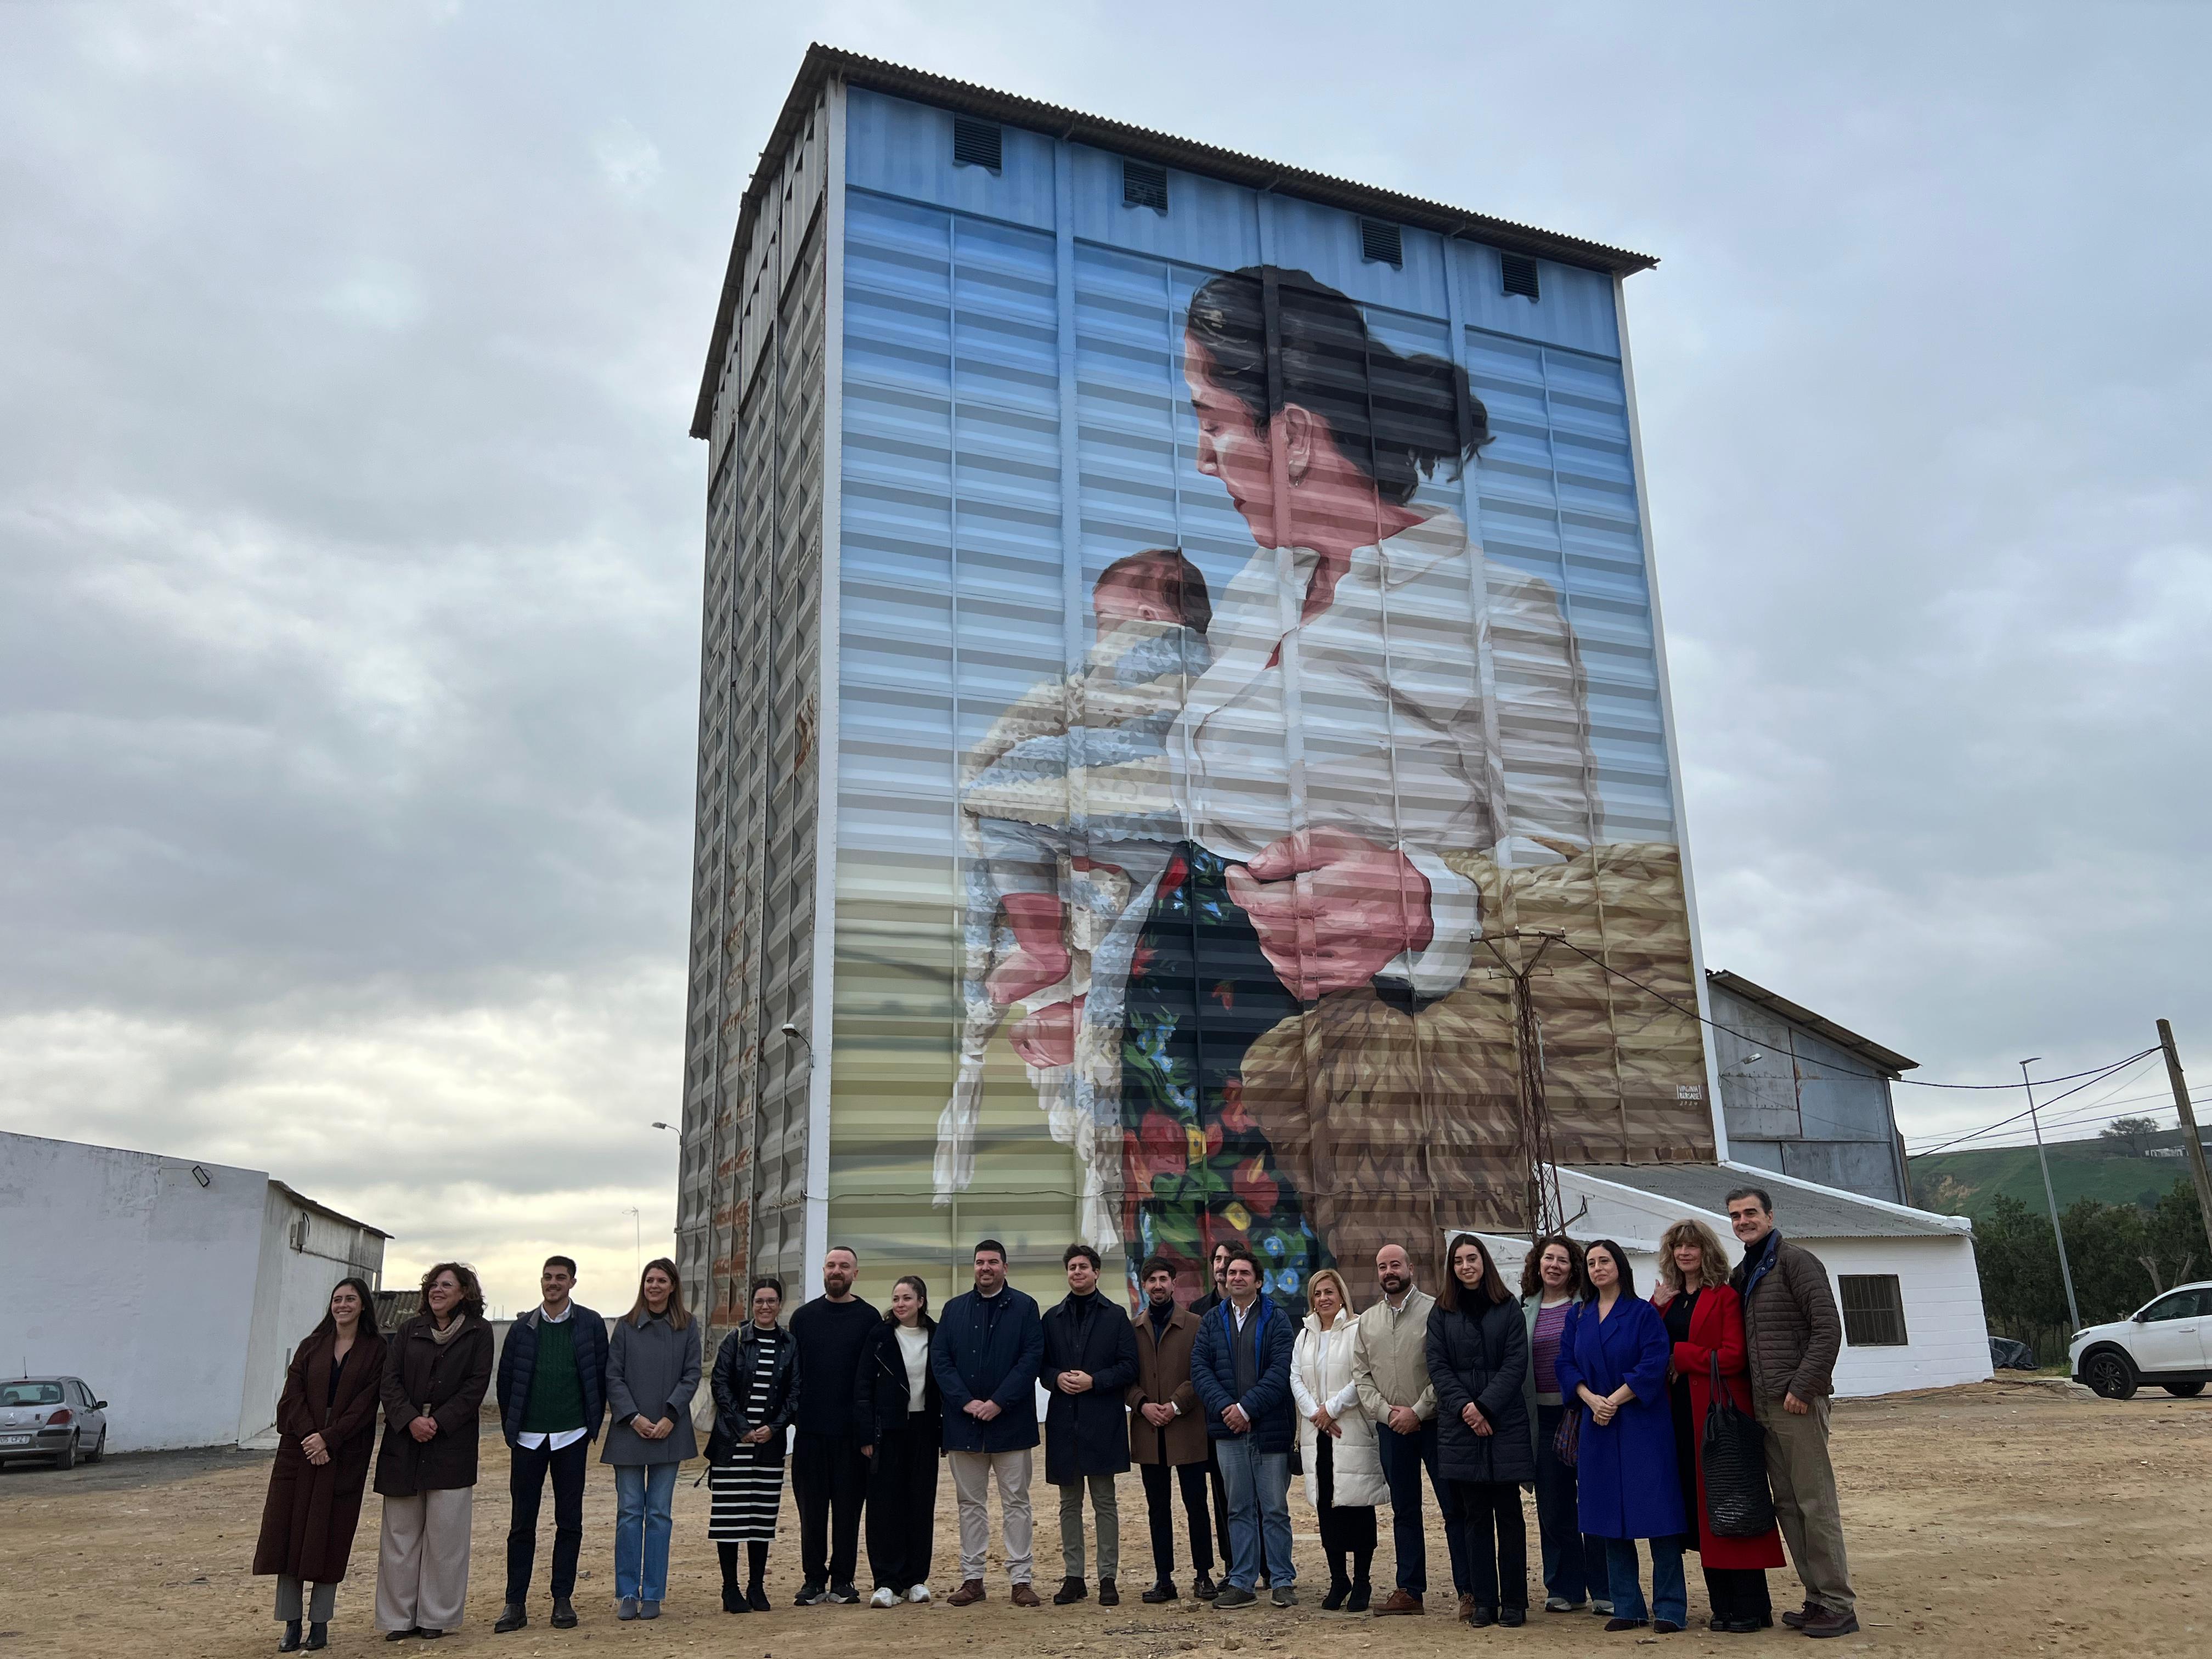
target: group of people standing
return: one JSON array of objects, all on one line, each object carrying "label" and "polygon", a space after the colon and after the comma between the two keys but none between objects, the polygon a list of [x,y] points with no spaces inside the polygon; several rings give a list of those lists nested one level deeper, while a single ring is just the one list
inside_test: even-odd
[{"label": "group of people standing", "polygon": [[[1425,1612],[1424,1473],[1443,1518],[1461,1620],[1476,1627],[1525,1624],[1530,1580],[1521,1489],[1534,1489],[1545,1608],[1601,1613],[1607,1631],[1681,1631],[1689,1619],[1684,1551],[1698,1553],[1716,1631],[1748,1633],[1774,1623],[1765,1574],[1790,1552],[1808,1595],[1782,1622],[1819,1638],[1857,1629],[1826,1438],[1840,1322],[1822,1265],[1776,1231],[1768,1194],[1744,1188],[1728,1200],[1743,1259],[1731,1272],[1711,1231],[1687,1219],[1667,1231],[1655,1295],[1641,1300],[1623,1247],[1550,1235],[1532,1248],[1516,1295],[1477,1236],[1455,1237],[1437,1295],[1419,1289],[1406,1246],[1387,1243],[1375,1257],[1377,1297],[1362,1311],[1335,1268],[1312,1274],[1302,1321],[1263,1294],[1256,1255],[1224,1243],[1213,1254],[1212,1293],[1183,1308],[1170,1261],[1146,1261],[1134,1316],[1101,1291],[1098,1252],[1074,1244],[1062,1256],[1068,1293],[1048,1310],[1007,1283],[1006,1247],[987,1238],[973,1252],[974,1283],[933,1318],[923,1279],[899,1278],[884,1311],[856,1295],[857,1255],[840,1246],[824,1255],[821,1294],[784,1319],[781,1283],[754,1280],[747,1322],[723,1340],[710,1371],[715,1425],[704,1452],[726,1613],[763,1611],[787,1459],[799,1522],[800,1606],[855,1603],[863,1524],[874,1607],[929,1602],[939,1464],[949,1467],[958,1508],[958,1607],[983,1601],[994,1486],[1012,1604],[1037,1607],[1030,1486],[1036,1446],[1059,1497],[1063,1606],[1087,1599],[1119,1605],[1119,1474],[1141,1470],[1153,1562],[1146,1603],[1177,1601],[1175,1508],[1184,1512],[1193,1595],[1220,1609],[1297,1604],[1287,1493],[1295,1452],[1329,1570],[1322,1609],[1400,1617]],[[255,1571],[276,1574],[283,1651],[324,1647],[382,1415],[377,1622],[392,1641],[456,1629],[466,1589],[478,1410],[495,1370],[480,1288],[466,1266],[442,1262],[423,1279],[423,1311],[385,1337],[362,1281],[346,1279],[290,1367]],[[575,1264],[557,1255],[544,1264],[541,1305],[515,1322],[498,1360],[496,1386],[513,1496],[501,1632],[526,1626],[544,1484],[553,1486],[552,1625],[572,1627],[588,1450],[611,1412],[602,1457],[617,1473],[617,1616],[655,1619],[665,1597],[676,1468],[697,1453],[690,1407],[702,1376],[701,1338],[671,1261],[647,1265],[633,1308],[612,1326],[572,1299]],[[1698,1447],[1716,1389],[1760,1425],[1776,1528],[1747,1538],[1717,1528]],[[1371,1577],[1382,1504],[1390,1506],[1396,1583],[1377,1603]]]}]

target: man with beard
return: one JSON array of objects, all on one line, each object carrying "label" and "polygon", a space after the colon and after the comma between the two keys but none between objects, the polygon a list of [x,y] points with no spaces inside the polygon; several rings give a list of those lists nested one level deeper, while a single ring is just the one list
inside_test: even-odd
[{"label": "man with beard", "polygon": [[1098,1293],[1100,1254],[1089,1244],[1073,1243],[1062,1255],[1069,1295],[1042,1316],[1043,1355],[1038,1379],[1048,1395],[1046,1440],[1048,1482],[1060,1489],[1060,1516],[1065,1577],[1054,1604],[1066,1606],[1087,1596],[1083,1510],[1084,1491],[1089,1490],[1096,1527],[1101,1607],[1118,1606],[1119,1515],[1114,1478],[1130,1466],[1121,1395],[1136,1379],[1138,1359],[1133,1327],[1125,1313]]},{"label": "man with beard", "polygon": [[1421,1479],[1424,1468],[1436,1487],[1439,1508],[1448,1520],[1456,1510],[1446,1485],[1437,1480],[1436,1396],[1426,1367],[1428,1316],[1436,1299],[1415,1286],[1409,1255],[1402,1244],[1384,1243],[1375,1257],[1380,1297],[1358,1316],[1353,1332],[1352,1376],[1361,1404],[1375,1424],[1379,1457],[1391,1497],[1397,1587],[1376,1611],[1377,1616],[1422,1613],[1426,1585],[1425,1534],[1421,1515]]},{"label": "man with beard", "polygon": [[[1145,1263],[1141,1274],[1146,1304],[1135,1326],[1138,1371],[1127,1393],[1130,1453],[1142,1470],[1156,1581],[1141,1599],[1152,1605],[1176,1601],[1171,1482],[1179,1486],[1189,1530],[1194,1595],[1203,1601],[1213,1598],[1213,1534],[1207,1511],[1206,1470],[1209,1468],[1208,1440],[1191,1374],[1191,1357],[1200,1318],[1176,1305],[1174,1263],[1157,1255]],[[1216,1255],[1225,1267],[1226,1245]]]},{"label": "man with beard", "polygon": [[1000,1492],[1006,1557],[1014,1607],[1034,1607],[1042,1604],[1033,1588],[1033,1517],[1030,1492],[1033,1448],[1039,1441],[1034,1397],[1044,1345],[1040,1314],[1036,1301],[1006,1283],[1006,1248],[997,1239],[984,1239],[974,1249],[974,1290],[949,1299],[941,1316],[931,1356],[943,1403],[945,1450],[957,1490],[962,1582],[947,1600],[954,1607],[968,1607],[986,1598],[983,1573],[989,1538],[988,1489],[994,1481]]},{"label": "man with beard", "polygon": [[[1206,1444],[1206,1479],[1210,1486],[1214,1522],[1214,1536],[1225,1557],[1228,1547],[1228,1498],[1215,1444],[1209,1437]],[[1191,1313],[1200,1320],[1226,1300],[1225,1272],[1232,1245],[1225,1240],[1214,1243],[1210,1257],[1211,1290],[1192,1305]],[[1211,1580],[1201,1577],[1201,1587],[1195,1591],[1201,1600],[1212,1600]],[[1259,1580],[1261,1589],[1268,1587],[1264,1570]]]},{"label": "man with beard", "polygon": [[789,1321],[801,1382],[793,1460],[793,1486],[800,1521],[803,1583],[796,1605],[854,1604],[860,1599],[854,1583],[868,1468],[854,1416],[854,1387],[865,1346],[879,1322],[879,1310],[851,1291],[857,1273],[856,1252],[836,1245],[825,1253],[822,1268],[823,1295],[800,1307]]}]

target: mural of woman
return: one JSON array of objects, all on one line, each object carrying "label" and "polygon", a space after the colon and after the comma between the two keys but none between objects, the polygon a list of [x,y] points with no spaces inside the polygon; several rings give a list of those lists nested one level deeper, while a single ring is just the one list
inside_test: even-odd
[{"label": "mural of woman", "polygon": [[1215,1241],[1239,1239],[1261,1255],[1269,1292],[1297,1302],[1315,1267],[1364,1257],[1386,1238],[1432,1255],[1442,1189],[1455,1219],[1480,1217],[1511,1183],[1510,1018],[1460,1021],[1445,1042],[1421,1012],[1468,985],[1498,869],[1572,859],[1598,832],[1584,684],[1572,632],[1547,584],[1486,561],[1457,514],[1413,501],[1424,478],[1456,477],[1489,439],[1488,416],[1460,368],[1442,357],[1401,355],[1372,331],[1356,304],[1305,272],[1261,266],[1212,277],[1191,296],[1184,347],[1200,472],[1220,483],[1251,532],[1256,550],[1215,605],[1209,667],[1191,686],[1169,742],[1187,838],[1165,868],[1133,955],[1123,1049],[1124,1237],[1133,1260],[1159,1254],[1184,1262],[1193,1287]]}]

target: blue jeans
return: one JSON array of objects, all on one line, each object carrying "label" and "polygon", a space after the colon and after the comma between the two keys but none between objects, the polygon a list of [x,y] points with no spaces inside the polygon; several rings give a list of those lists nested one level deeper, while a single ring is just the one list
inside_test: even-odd
[{"label": "blue jeans", "polygon": [[1546,1595],[1579,1606],[1590,1597],[1609,1601],[1607,1540],[1579,1530],[1576,1467],[1559,1462],[1554,1451],[1554,1438],[1565,1409],[1562,1406],[1540,1406],[1535,1486],[1543,1582]]},{"label": "blue jeans", "polygon": [[1229,1505],[1229,1583],[1249,1592],[1256,1583],[1262,1546],[1265,1549],[1266,1566],[1273,1588],[1287,1589],[1296,1583],[1287,1498],[1289,1475],[1287,1454],[1258,1452],[1249,1435],[1216,1439],[1212,1443],[1222,1471]]},{"label": "blue jeans", "polygon": [[615,1468],[617,1504],[615,1549],[616,1595],[653,1602],[665,1601],[672,1526],[672,1496],[679,1465],[672,1462],[645,1465],[617,1465]]},{"label": "blue jeans", "polygon": [[1639,1580],[1639,1565],[1635,1540],[1607,1539],[1606,1543],[1614,1617],[1641,1620],[1647,1617],[1668,1620],[1678,1626],[1686,1626],[1688,1607],[1681,1540],[1678,1537],[1646,1540],[1652,1557],[1652,1605],[1648,1613]]},{"label": "blue jeans", "polygon": [[1421,1516],[1423,1470],[1426,1472],[1436,1492],[1440,1516],[1445,1522],[1455,1591],[1470,1589],[1462,1548],[1463,1534],[1450,1527],[1458,1510],[1452,1483],[1438,1478],[1437,1458],[1437,1428],[1432,1419],[1411,1436],[1399,1434],[1384,1421],[1375,1425],[1378,1456],[1390,1494],[1396,1586],[1418,1598],[1426,1595],[1425,1536]]}]

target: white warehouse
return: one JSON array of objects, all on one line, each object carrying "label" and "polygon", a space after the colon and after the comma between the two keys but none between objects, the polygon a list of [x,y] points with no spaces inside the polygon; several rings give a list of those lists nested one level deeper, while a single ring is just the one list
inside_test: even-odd
[{"label": "white warehouse", "polygon": [[78,1376],[109,1403],[109,1449],[122,1451],[252,1443],[274,1434],[275,1408],[295,1344],[321,1319],[331,1286],[350,1273],[379,1288],[386,1233],[309,1200],[260,1170],[0,1132],[0,1370]]},{"label": "white warehouse", "polygon": [[[1688,1217],[1711,1225],[1734,1263],[1741,1255],[1727,1220],[1725,1194],[1738,1186],[1758,1186],[1771,1195],[1778,1230],[1821,1258],[1843,1312],[1845,1340],[1834,1375],[1838,1396],[1864,1396],[1987,1380],[1992,1374],[1970,1219],[1915,1210],[1737,1163],[1560,1166],[1557,1171],[1571,1236],[1583,1242],[1611,1237],[1628,1252],[1639,1294],[1649,1294],[1656,1280],[1658,1242],[1668,1224]],[[1528,1241],[1484,1233],[1502,1272],[1517,1284]]]}]

